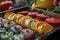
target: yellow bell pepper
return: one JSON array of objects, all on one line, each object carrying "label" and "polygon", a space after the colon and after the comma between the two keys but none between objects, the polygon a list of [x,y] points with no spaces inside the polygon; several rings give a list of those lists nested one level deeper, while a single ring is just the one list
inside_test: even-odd
[{"label": "yellow bell pepper", "polygon": [[15,19],[14,17],[14,21],[18,24],[20,23],[18,21],[24,16],[20,14],[16,14]]},{"label": "yellow bell pepper", "polygon": [[37,21],[38,23],[38,20],[33,19],[30,23],[30,27],[33,31],[37,32],[37,29],[35,27]]},{"label": "yellow bell pepper", "polygon": [[46,33],[50,32],[54,29],[53,26],[52,26],[45,22],[41,21],[37,22],[35,25],[35,29],[38,33],[39,34]]},{"label": "yellow bell pepper", "polygon": [[14,19],[15,13],[11,12],[7,12],[4,16],[5,19],[12,20]]},{"label": "yellow bell pepper", "polygon": [[30,19],[32,17],[27,16],[23,16],[19,21],[20,26],[21,25],[25,28],[26,28],[25,21],[26,19]]}]

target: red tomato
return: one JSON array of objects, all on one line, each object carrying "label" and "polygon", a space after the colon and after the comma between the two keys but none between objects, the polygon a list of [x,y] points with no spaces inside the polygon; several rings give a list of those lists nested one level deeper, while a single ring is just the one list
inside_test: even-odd
[{"label": "red tomato", "polygon": [[36,16],[36,13],[32,12],[29,12],[28,15],[29,16],[33,18],[37,17]]},{"label": "red tomato", "polygon": [[48,18],[44,21],[46,22],[53,26],[57,26],[60,25],[60,20],[56,18]]},{"label": "red tomato", "polygon": [[48,17],[42,14],[37,14],[36,17],[37,20],[41,20],[44,21],[47,17],[48,19]]},{"label": "red tomato", "polygon": [[27,15],[28,13],[28,11],[21,11],[23,12],[18,12],[18,14]]},{"label": "red tomato", "polygon": [[3,10],[5,10],[9,8],[11,6],[12,6],[13,3],[10,1],[4,1],[6,2],[1,2],[1,6]]}]

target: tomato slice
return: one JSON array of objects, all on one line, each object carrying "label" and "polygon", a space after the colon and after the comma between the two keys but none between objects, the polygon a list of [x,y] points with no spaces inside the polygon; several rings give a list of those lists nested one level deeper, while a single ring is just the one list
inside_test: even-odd
[{"label": "tomato slice", "polygon": [[60,20],[56,18],[47,18],[45,21],[51,25],[54,26],[59,26],[60,24]]}]

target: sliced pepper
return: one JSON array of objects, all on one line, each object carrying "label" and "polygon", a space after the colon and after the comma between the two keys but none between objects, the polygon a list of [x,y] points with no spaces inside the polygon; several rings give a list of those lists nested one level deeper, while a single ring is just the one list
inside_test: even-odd
[{"label": "sliced pepper", "polygon": [[25,24],[25,20],[28,19],[32,18],[28,16],[24,16],[19,20],[19,24],[23,26],[25,28],[26,28]]},{"label": "sliced pepper", "polygon": [[14,17],[14,21],[18,24],[20,23],[18,22],[23,16],[24,15],[16,14],[15,19]]},{"label": "sliced pepper", "polygon": [[38,34],[51,32],[54,28],[52,28],[54,27],[45,22],[41,21],[39,23],[38,21],[35,25],[35,28],[37,32],[38,30]]},{"label": "sliced pepper", "polygon": [[[11,13],[12,14],[8,16],[8,20],[13,20],[13,19],[15,16],[17,14]],[[13,17],[13,18],[12,18],[12,17]]]},{"label": "sliced pepper", "polygon": [[8,16],[12,17],[9,15],[16,14],[12,12],[7,12],[4,16],[5,19],[12,20],[8,18],[10,17]]},{"label": "sliced pepper", "polygon": [[30,26],[32,30],[37,31],[35,29],[35,25],[37,21],[38,20],[33,19],[30,23]]},{"label": "sliced pepper", "polygon": [[25,22],[25,26],[30,29],[30,21],[32,21],[32,18],[28,18],[30,19],[26,19]]}]

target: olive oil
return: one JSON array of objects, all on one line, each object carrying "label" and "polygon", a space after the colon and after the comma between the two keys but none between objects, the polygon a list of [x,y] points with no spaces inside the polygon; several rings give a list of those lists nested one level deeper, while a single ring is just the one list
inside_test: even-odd
[{"label": "olive oil", "polygon": [[35,3],[33,3],[32,8],[33,9],[37,7],[44,8],[50,8],[54,7],[53,2],[53,0],[39,0]]}]

